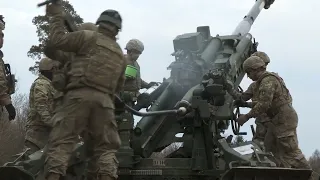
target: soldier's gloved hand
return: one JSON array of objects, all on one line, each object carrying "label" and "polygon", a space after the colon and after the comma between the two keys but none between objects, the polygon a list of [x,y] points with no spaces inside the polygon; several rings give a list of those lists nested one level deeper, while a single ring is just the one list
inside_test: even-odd
[{"label": "soldier's gloved hand", "polygon": [[223,82],[223,84],[226,90],[229,91],[233,90],[234,86],[232,82],[228,80],[224,79]]},{"label": "soldier's gloved hand", "polygon": [[249,119],[247,115],[240,115],[236,120],[241,126],[246,123]]},{"label": "soldier's gloved hand", "polygon": [[269,9],[272,4],[273,4],[275,0],[265,0],[265,4],[264,8],[267,9]]},{"label": "soldier's gloved hand", "polygon": [[235,100],[233,103],[234,106],[241,107],[249,107],[249,106],[248,102],[244,101],[241,97],[240,99]]},{"label": "soldier's gloved hand", "polygon": [[148,84],[148,88],[150,88],[159,84],[160,83],[155,82],[151,82]]},{"label": "soldier's gloved hand", "polygon": [[46,10],[46,14],[49,16],[53,16],[59,14],[63,15],[63,16],[65,15],[64,10],[61,4],[61,0],[59,0],[54,3],[50,3],[52,4],[47,5]]},{"label": "soldier's gloved hand", "polygon": [[11,104],[6,105],[5,107],[9,114],[9,119],[10,121],[14,119],[15,119],[16,115],[16,111],[13,105]]}]

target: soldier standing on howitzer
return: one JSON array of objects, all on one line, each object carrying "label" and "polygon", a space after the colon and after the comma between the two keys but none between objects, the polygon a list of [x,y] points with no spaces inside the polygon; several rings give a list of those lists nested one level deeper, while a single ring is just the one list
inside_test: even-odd
[{"label": "soldier standing on howitzer", "polygon": [[[279,159],[275,142],[271,142],[270,140],[274,140],[274,138],[269,138],[265,139],[266,135],[268,131],[268,127],[267,125],[271,126],[270,121],[270,119],[266,113],[265,113],[258,116],[255,121],[256,125],[256,132],[252,139],[258,145],[267,152],[272,152],[275,157],[277,157],[274,162],[278,165],[280,165],[280,162],[276,161]],[[255,96],[258,94],[254,94],[254,91],[256,91],[257,85],[255,81],[251,83],[246,91],[242,93],[234,93],[235,97],[235,105],[252,108],[252,103],[257,101],[257,97]],[[265,62],[265,66],[267,67],[270,62],[270,58],[269,57],[265,52],[258,51],[254,53],[250,56],[256,56],[260,58]],[[245,102],[251,99],[253,101],[251,102]],[[271,135],[270,131],[268,132],[269,136]],[[265,140],[269,141],[265,143]]]},{"label": "soldier standing on howitzer", "polygon": [[[48,44],[47,44],[45,48],[44,52],[46,56],[51,58],[52,59],[60,62],[61,64],[60,68],[54,73],[52,83],[53,87],[57,90],[55,96],[55,112],[59,112],[59,108],[62,108],[64,93],[65,89],[66,91],[66,86],[68,82],[67,74],[70,70],[70,66],[71,62],[74,57],[75,53],[71,52],[64,52],[53,47]],[[95,180],[96,172],[96,166],[94,160],[94,159],[88,161],[87,172],[87,180]],[[93,23],[88,22],[81,24],[77,29],[77,31],[87,30],[88,31],[97,31],[98,29],[96,25]],[[88,132],[84,131],[81,135],[79,139],[79,141],[85,141],[86,146],[91,146],[93,142],[93,140],[91,139],[87,139],[89,138],[86,133]],[[87,154],[88,156],[94,152],[88,150]]]},{"label": "soldier standing on howitzer", "polygon": [[0,17],[0,107],[1,105],[0,113],[0,117],[2,117],[3,106],[5,107],[9,115],[9,120],[11,120],[15,119],[16,115],[16,112],[14,107],[12,104],[10,94],[13,94],[14,92],[14,87],[15,79],[11,79],[11,81],[8,81],[6,74],[6,70],[4,61],[3,60],[3,53],[1,50],[2,46],[3,48],[4,35],[3,31],[5,28],[5,23],[1,14]]},{"label": "soldier standing on howitzer", "polygon": [[[159,83],[153,82],[148,83],[141,79],[140,67],[137,61],[139,57],[142,53],[144,50],[144,46],[142,42],[140,40],[136,39],[131,39],[126,45],[125,49],[127,50],[127,54],[125,56],[126,61],[127,65],[125,74],[126,78],[124,87],[124,91],[120,95],[123,101],[130,106],[133,106],[136,101],[138,96],[140,95],[139,90],[145,88],[147,89],[158,84]],[[121,134],[121,139],[124,144],[124,145],[130,143],[127,141],[129,141],[131,134],[131,130],[133,129],[134,125],[134,118],[132,113],[126,111],[126,113],[130,117],[125,117],[121,122],[117,122],[119,123],[119,128],[120,132],[129,131],[129,134],[125,135],[122,135],[124,133],[119,133]]]},{"label": "soldier standing on howitzer", "polygon": [[28,114],[26,127],[25,146],[25,151],[27,148],[29,149],[26,154],[29,155],[43,148],[47,143],[52,126],[52,122],[51,119],[54,113],[54,107],[55,109],[54,100],[54,96],[56,92],[55,88],[53,87],[51,83],[55,69],[58,67],[58,63],[46,57],[41,59],[39,63],[39,71],[40,73],[38,77],[31,86],[29,96],[29,110]]},{"label": "soldier standing on howitzer", "polygon": [[[253,95],[257,100],[252,102],[252,108],[250,112],[244,115],[241,115],[237,120],[241,126],[251,118],[258,117],[263,114],[266,113],[270,119],[270,123],[273,127],[268,126],[268,132],[270,128],[274,128],[270,131],[276,140],[275,140],[279,155],[279,161],[282,167],[293,168],[311,169],[306,159],[298,145],[298,140],[296,130],[298,123],[298,117],[296,112],[292,106],[292,98],[282,78],[275,73],[273,73],[266,71],[266,66],[264,61],[257,56],[252,56],[244,61],[243,68],[249,78],[256,82],[256,86],[253,91]],[[228,83],[228,92],[235,97],[235,91],[230,83]],[[266,138],[272,138],[272,136],[266,135]]]},{"label": "soldier standing on howitzer", "polygon": [[45,163],[47,180],[59,180],[60,176],[65,176],[69,158],[76,142],[78,142],[78,136],[86,129],[94,141],[94,145],[87,148],[93,148],[94,153],[93,158],[97,167],[97,177],[101,180],[111,180],[117,178],[118,161],[115,155],[121,144],[114,115],[114,94],[122,91],[123,86],[125,79],[125,69],[126,65],[123,53],[119,45],[116,41],[116,37],[121,28],[122,23],[122,19],[119,13],[114,10],[107,10],[102,13],[97,21],[98,31],[78,31],[69,33],[65,33],[64,29],[63,18],[64,11],[59,0],[58,3],[47,5],[47,15],[51,17],[49,43],[58,50],[75,53],[74,58],[71,63],[68,75],[68,80],[62,106],[53,118],[54,125],[48,141],[48,150]]}]

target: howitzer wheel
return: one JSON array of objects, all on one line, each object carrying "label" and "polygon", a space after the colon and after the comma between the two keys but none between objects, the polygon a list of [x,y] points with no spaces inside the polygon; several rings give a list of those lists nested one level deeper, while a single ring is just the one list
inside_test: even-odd
[{"label": "howitzer wheel", "polygon": [[[232,112],[234,108],[235,109],[236,109],[236,110],[233,115],[233,119],[231,120],[231,124],[233,132],[235,135],[239,135],[240,131],[240,126],[238,122],[236,120],[240,115],[240,108],[238,107],[235,108],[236,107],[232,106]],[[239,86],[238,85],[238,90],[241,94],[243,91],[243,89]]]},{"label": "howitzer wheel", "polygon": [[237,168],[233,168],[228,171],[222,176],[221,180],[249,180],[258,179],[279,180],[307,180],[311,177],[312,171],[313,170],[305,169],[299,169],[283,168],[279,168],[257,167],[235,167]]},{"label": "howitzer wheel", "polygon": [[240,109],[241,108],[237,107],[235,112],[233,116],[233,119],[231,120],[231,124],[233,132],[235,135],[239,135],[240,131],[240,125],[236,120],[240,115]]}]

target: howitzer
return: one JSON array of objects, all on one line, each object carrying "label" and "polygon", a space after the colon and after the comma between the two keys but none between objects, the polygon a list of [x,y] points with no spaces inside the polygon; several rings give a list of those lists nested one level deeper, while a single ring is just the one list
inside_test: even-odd
[{"label": "howitzer", "polygon": [[144,93],[140,94],[137,98],[137,103],[133,106],[133,110],[134,109],[138,111],[144,108],[147,108],[153,104],[155,100],[157,100],[161,94],[162,94],[165,89],[169,84],[168,82],[164,82],[157,88],[149,94],[148,93]]},{"label": "howitzer", "polygon": [[[73,32],[77,30],[76,26],[75,25],[72,20],[71,16],[68,14],[66,14],[65,17],[64,23],[66,28],[68,31],[69,32]],[[43,6],[46,5],[53,3],[56,3],[61,0],[48,0],[46,1],[45,1],[41,3],[40,3],[36,6],[41,7]]]},{"label": "howitzer", "polygon": [[[119,162],[118,174],[120,180],[140,180],[144,179],[155,180],[198,179],[243,180],[260,179],[307,180],[310,176],[312,171],[307,169],[296,169],[280,168],[272,161],[273,155],[262,150],[253,142],[246,142],[235,145],[229,143],[221,135],[228,127],[231,121],[234,126],[234,133],[239,134],[239,127],[234,120],[239,112],[235,112],[232,97],[226,93],[225,80],[231,82],[235,87],[239,86],[244,76],[242,65],[244,61],[257,49],[257,45],[249,31],[253,23],[263,8],[269,8],[271,1],[257,0],[250,11],[232,34],[233,35],[211,37],[209,27],[198,27],[196,33],[189,33],[178,36],[174,39],[175,61],[169,66],[172,75],[164,82],[168,84],[148,110],[154,115],[143,117],[134,129],[132,137],[131,146],[134,152],[131,157],[120,151],[117,155]],[[80,163],[71,163],[67,174],[78,180],[83,173],[86,161],[84,157]],[[162,151],[171,144],[176,142],[181,142],[182,146],[165,156],[153,157],[154,153]],[[39,158],[29,156],[29,161],[37,161],[43,163]],[[173,109],[175,113],[164,113],[168,109]],[[72,159],[76,159],[78,151],[76,149]],[[183,133],[183,137],[175,137],[179,133]],[[78,148],[85,147],[79,143]],[[6,168],[11,168],[17,165],[13,165]],[[157,110],[162,113],[156,114]]]}]

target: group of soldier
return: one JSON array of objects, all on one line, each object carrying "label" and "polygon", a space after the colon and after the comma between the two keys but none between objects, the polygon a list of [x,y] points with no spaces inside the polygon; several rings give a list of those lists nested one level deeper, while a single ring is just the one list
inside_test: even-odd
[{"label": "group of soldier", "polygon": [[[61,5],[57,3],[46,6],[46,15],[51,17],[50,22],[49,38],[44,51],[45,56],[39,63],[39,75],[30,88],[29,103],[29,109],[25,142],[25,148],[29,148],[28,155],[46,146],[45,175],[46,180],[59,180],[60,176],[65,176],[68,164],[68,160],[75,144],[80,141],[79,136],[89,145],[88,153],[91,157],[88,166],[88,179],[112,180],[117,178],[118,161],[115,155],[121,144],[114,113],[115,106],[114,101],[116,94],[126,97],[125,102],[132,106],[139,95],[139,90],[143,88],[149,88],[157,84],[156,82],[147,83],[141,79],[139,66],[137,61],[144,49],[143,43],[135,38],[126,43],[126,56],[122,51],[115,38],[122,27],[122,18],[116,10],[107,10],[102,12],[96,23],[84,23],[78,27],[78,31],[65,33],[63,21],[65,15]],[[244,61],[243,68],[249,78],[254,81],[245,92],[241,93],[235,91],[232,85],[226,81],[227,91],[233,96],[236,104],[252,108],[250,112],[237,118],[238,123],[242,125],[251,118],[256,118],[257,130],[253,139],[263,143],[265,150],[274,154],[276,164],[281,167],[300,168],[310,168],[306,159],[299,148],[296,130],[298,122],[298,116],[292,105],[292,98],[283,80],[278,74],[266,71],[266,67],[270,61],[269,57],[263,52],[257,52]],[[0,105],[5,107],[9,114],[10,120],[15,118],[16,113],[7,90],[5,79],[4,70],[0,68]],[[126,70],[128,66],[136,70],[126,75]],[[0,48],[3,42],[3,33],[1,29],[1,35]],[[1,53],[1,67],[4,67]],[[247,102],[250,98],[253,102]]]},{"label": "group of soldier", "polygon": [[[144,50],[144,44],[137,39],[133,39],[128,42],[125,48],[127,52],[125,56],[115,38],[122,27],[122,18],[116,10],[107,10],[102,12],[96,23],[82,23],[75,32],[65,34],[64,22],[65,14],[61,5],[59,2],[48,5],[46,9],[46,15],[50,17],[49,37],[44,50],[45,57],[39,61],[39,75],[31,86],[29,98],[29,109],[26,128],[25,149],[28,149],[27,155],[46,147],[45,172],[45,180],[57,180],[66,174],[69,158],[75,144],[80,141],[80,138],[89,144],[87,152],[90,157],[88,165],[88,179],[112,180],[117,178],[118,161],[115,155],[121,144],[114,113],[115,106],[114,101],[116,94],[125,96],[127,103],[135,101],[141,88],[150,88],[158,83],[153,82],[147,83],[141,79],[139,66],[137,60]],[[5,80],[0,79],[1,89],[1,105],[6,107],[12,121],[15,117],[15,110],[10,99],[10,95],[6,93],[6,84]],[[126,77],[126,69],[127,65],[131,66],[135,72],[131,71],[130,76]],[[0,77],[6,76],[0,73]],[[3,33],[1,29],[1,37]]]}]

